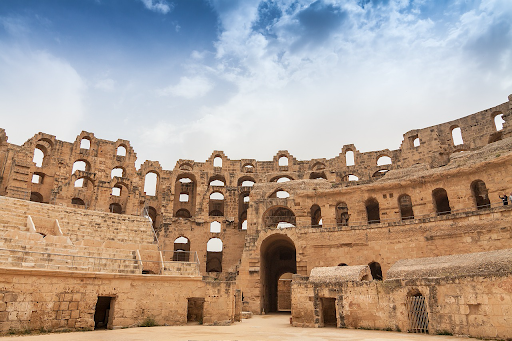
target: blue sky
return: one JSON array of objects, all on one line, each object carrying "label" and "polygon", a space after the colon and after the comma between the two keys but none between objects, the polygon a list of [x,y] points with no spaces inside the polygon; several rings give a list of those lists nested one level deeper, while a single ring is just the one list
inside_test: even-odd
[{"label": "blue sky", "polygon": [[215,149],[223,150],[230,159],[251,158],[270,161],[278,150],[286,149],[298,159],[336,157],[344,144],[354,143],[360,151],[398,148],[406,131],[440,123],[476,112],[506,101],[512,90],[512,0],[459,0],[439,1],[417,0],[242,0],[0,0],[0,126],[6,129],[10,142],[20,144],[40,130],[71,142],[81,130],[92,131],[99,139],[129,139],[138,155],[138,165],[147,159],[160,161],[163,167],[169,169],[181,158],[205,161]]}]

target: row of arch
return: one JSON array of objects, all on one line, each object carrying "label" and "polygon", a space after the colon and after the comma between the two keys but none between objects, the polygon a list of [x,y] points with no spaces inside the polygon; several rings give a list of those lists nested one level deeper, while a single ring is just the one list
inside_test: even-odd
[{"label": "row of arch", "polygon": [[[264,225],[268,228],[283,228],[296,226],[296,217],[292,210],[287,207],[275,206],[267,211],[264,215]],[[485,182],[481,180],[475,180],[471,183],[470,188],[474,201],[475,208],[478,210],[489,208],[491,204]],[[437,188],[432,191],[432,197],[436,215],[447,215],[452,213],[447,191],[443,188]],[[401,220],[410,220],[415,218],[412,199],[409,194],[401,194],[397,199]],[[378,200],[373,197],[369,197],[365,202],[366,215],[368,224],[375,224],[381,222],[380,207]],[[336,222],[337,226],[348,226],[350,217],[348,206],[345,202],[338,202],[335,208]],[[313,204],[310,209],[311,227],[322,227],[322,213],[319,205]]]},{"label": "row of arch", "polygon": [[[222,272],[222,262],[223,248],[223,244],[222,239],[215,237],[209,239],[206,245],[206,272]],[[173,247],[173,253],[172,260],[177,261],[190,261],[190,255],[191,245],[189,239],[183,236],[180,236],[174,240]]]}]

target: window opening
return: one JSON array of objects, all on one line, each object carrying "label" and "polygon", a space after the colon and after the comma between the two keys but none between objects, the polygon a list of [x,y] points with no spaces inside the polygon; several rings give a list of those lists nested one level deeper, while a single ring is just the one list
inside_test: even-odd
[{"label": "window opening", "polygon": [[345,155],[346,161],[346,166],[351,166],[355,165],[354,152],[350,150],[348,151],[347,151]]},{"label": "window opening", "polygon": [[488,190],[486,187],[485,183],[481,180],[476,180],[472,182],[471,186],[471,190],[475,201],[476,207],[478,210],[488,208],[492,205],[491,204],[488,195]]},{"label": "window opening", "polygon": [[288,192],[281,190],[276,192],[276,197],[279,198],[288,198],[290,196]]},{"label": "window opening", "polygon": [[387,165],[391,165],[392,163],[392,159],[390,157],[386,156],[382,156],[378,158],[377,163],[378,166]]},{"label": "window opening", "polygon": [[209,185],[212,186],[217,186],[221,187],[225,186],[224,182],[220,180],[214,180],[212,181],[211,181]]},{"label": "window opening", "polygon": [[179,199],[180,202],[188,202],[189,200],[189,195],[186,193],[181,193]]},{"label": "window opening", "polygon": [[118,177],[124,177],[124,169],[120,167],[116,167],[112,169],[111,174],[111,178]]},{"label": "window opening", "polygon": [[400,207],[401,219],[404,220],[410,219],[414,219],[414,215],[413,210],[412,201],[410,196],[406,194],[400,196],[398,200]]},{"label": "window opening", "polygon": [[177,261],[188,262],[190,259],[190,245],[189,240],[185,237],[181,236],[177,238],[176,238],[174,242],[174,250],[172,259],[173,261]]},{"label": "window opening", "polygon": [[279,183],[283,183],[286,182],[291,181],[291,179],[287,177],[282,177],[276,180],[278,181],[275,182]]},{"label": "window opening", "polygon": [[413,146],[415,147],[419,147],[420,145],[420,141],[419,137],[416,137],[413,141]]},{"label": "window opening", "polygon": [[32,183],[37,184],[41,184],[42,182],[43,177],[41,175],[37,174],[33,174],[32,179]]},{"label": "window opening", "polygon": [[85,202],[80,198],[75,198],[77,197],[73,198],[72,197],[71,204],[76,205],[85,206]]},{"label": "window opening", "polygon": [[348,226],[349,218],[350,216],[348,212],[348,208],[346,202],[342,202],[337,204],[336,209],[336,216],[337,224],[340,226]]},{"label": "window opening", "polygon": [[116,153],[117,156],[126,156],[126,148],[124,146],[120,145],[121,146],[118,146]]},{"label": "window opening", "polygon": [[456,127],[451,130],[454,147],[455,146],[464,144],[463,143],[463,141],[460,127]]},{"label": "window opening", "polygon": [[206,272],[222,272],[222,249],[223,247],[221,239],[217,238],[211,238],[207,243],[207,255],[206,268]]},{"label": "window opening", "polygon": [[374,280],[383,280],[383,277],[381,267],[379,263],[377,262],[372,262],[368,264],[369,268],[370,268],[371,274]]},{"label": "window opening", "polygon": [[212,221],[210,225],[210,232],[213,233],[220,233],[221,231],[221,223],[217,221]]},{"label": "window opening", "polygon": [[116,203],[111,203],[109,207],[109,211],[112,213],[121,214],[122,212],[122,206],[120,204]]},{"label": "window opening", "polygon": [[116,196],[121,196],[121,187],[116,186],[115,185],[112,189],[111,195]]},{"label": "window opening", "polygon": [[255,182],[250,180],[246,180],[242,182],[241,186],[244,187],[252,187],[255,183]]},{"label": "window opening", "polygon": [[43,203],[43,197],[40,193],[36,192],[31,192],[30,201],[35,202]]},{"label": "window opening", "polygon": [[494,119],[495,126],[497,131],[499,131],[503,129],[503,125],[505,122],[503,118],[503,114],[499,114],[495,116]]},{"label": "window opening", "polygon": [[36,164],[36,167],[42,167],[43,162],[45,155],[45,153],[38,147],[37,146],[34,150],[33,162]]},{"label": "window opening", "polygon": [[80,149],[88,149],[86,150],[90,149],[90,140],[86,138],[82,138],[80,144]]},{"label": "window opening", "polygon": [[432,194],[434,201],[435,208],[438,215],[446,215],[451,213],[451,208],[449,202],[449,201],[446,190],[442,188],[436,188],[432,193]]},{"label": "window opening", "polygon": [[223,161],[221,157],[218,156],[214,158],[213,162],[213,166],[216,167],[222,167],[222,163]]},{"label": "window opening", "polygon": [[278,161],[279,166],[288,166],[289,161],[287,157],[285,156],[281,156]]},{"label": "window opening", "polygon": [[145,177],[144,192],[149,196],[155,196],[156,194],[157,184],[158,180],[158,176],[156,173],[152,172],[148,172]]},{"label": "window opening", "polygon": [[247,230],[247,220],[244,220],[241,225],[241,229],[243,230]]},{"label": "window opening", "polygon": [[366,201],[367,220],[368,219],[368,224],[380,223],[380,213],[379,204],[377,200],[373,198],[371,198]]}]

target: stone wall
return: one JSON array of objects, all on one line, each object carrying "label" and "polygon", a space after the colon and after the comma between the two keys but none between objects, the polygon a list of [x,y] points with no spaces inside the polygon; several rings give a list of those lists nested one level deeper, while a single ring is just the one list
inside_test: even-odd
[{"label": "stone wall", "polygon": [[292,285],[292,317],[294,326],[303,327],[323,327],[322,298],[336,298],[337,327],[388,330],[407,332],[411,327],[406,304],[407,297],[415,293],[421,293],[425,298],[429,322],[428,333],[439,334],[469,335],[473,337],[506,339],[512,337],[512,276],[508,274],[503,276],[491,276],[487,277],[475,276],[428,279],[346,282],[342,284],[314,284],[309,282],[307,277],[295,276]]},{"label": "stone wall", "polygon": [[203,320],[205,324],[228,324],[234,321],[235,291],[232,283],[220,282],[211,283],[202,281],[201,277],[124,275],[100,274],[90,274],[56,271],[9,269],[0,269],[0,331],[35,329],[45,328],[49,330],[70,329],[94,329],[94,316],[98,296],[107,296],[112,298],[108,328],[116,328],[136,326],[142,323],[147,318],[152,318],[159,325],[182,325],[187,323],[187,314],[188,298],[204,298]]}]

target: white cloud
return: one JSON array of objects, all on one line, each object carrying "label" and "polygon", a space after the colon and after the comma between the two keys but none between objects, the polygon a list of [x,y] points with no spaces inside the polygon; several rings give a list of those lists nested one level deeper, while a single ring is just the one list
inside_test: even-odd
[{"label": "white cloud", "polygon": [[21,143],[37,132],[41,131],[56,135],[61,139],[74,139],[79,128],[78,124],[84,115],[83,100],[86,89],[85,83],[75,69],[65,61],[61,60],[46,52],[25,50],[5,45],[0,43],[0,120],[2,128],[6,129],[8,136],[13,136],[8,140],[13,143]]},{"label": "white cloud", "polygon": [[21,17],[10,17],[0,16],[0,25],[3,26],[6,31],[10,34],[17,37],[23,36],[29,33],[30,30],[25,19]]},{"label": "white cloud", "polygon": [[94,87],[101,90],[109,92],[114,90],[115,88],[116,83],[113,79],[109,78],[105,78],[100,80],[95,83]]},{"label": "white cloud", "polygon": [[147,9],[148,9],[152,11],[159,12],[163,14],[167,14],[169,12],[173,9],[173,5],[168,3],[164,0],[141,0]]},{"label": "white cloud", "polygon": [[212,89],[213,85],[211,81],[206,78],[201,76],[190,77],[181,77],[179,83],[174,86],[170,86],[166,88],[159,90],[158,93],[161,96],[168,96],[170,95],[178,97],[182,97],[187,99],[191,99],[201,97],[205,95]]}]

